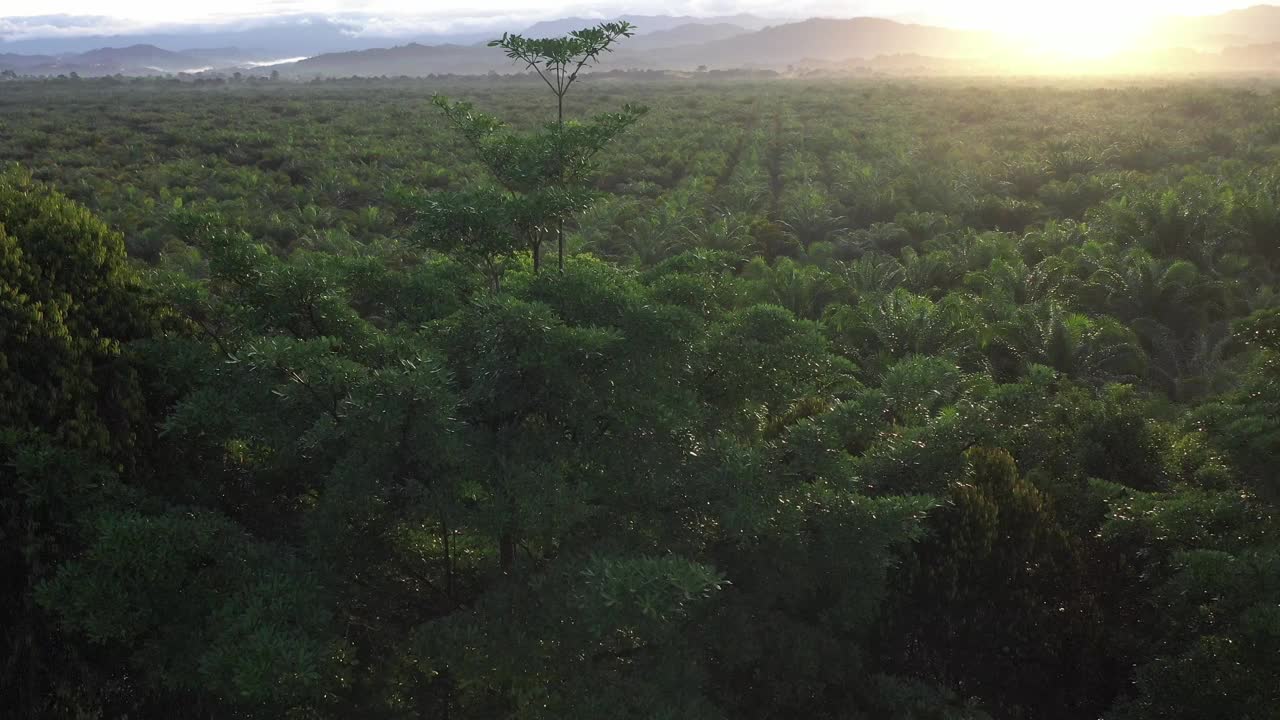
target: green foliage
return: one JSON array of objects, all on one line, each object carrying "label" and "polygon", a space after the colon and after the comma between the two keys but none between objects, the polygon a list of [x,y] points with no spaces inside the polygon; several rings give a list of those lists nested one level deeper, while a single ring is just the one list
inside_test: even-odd
[{"label": "green foliage", "polygon": [[91,513],[111,468],[135,467],[135,454],[150,435],[141,382],[128,355],[127,344],[150,333],[151,319],[137,278],[128,267],[121,238],[83,208],[15,168],[0,174],[0,541],[0,565],[7,580],[0,594],[0,624],[4,649],[0,675],[0,692],[13,712],[52,713],[77,711],[90,689],[75,686],[94,682],[84,677],[76,647],[55,641],[48,617],[34,604],[34,587],[76,548],[75,524]]},{"label": "green foliage", "polygon": [[282,709],[312,703],[338,678],[335,663],[342,639],[332,634],[323,592],[278,549],[249,540],[232,522],[208,513],[172,513],[155,517],[128,512],[101,516],[88,552],[63,566],[38,592],[40,603],[57,611],[66,627],[84,634],[93,642],[123,649],[142,683],[170,691],[211,692],[248,704]]},{"label": "green foliage", "polygon": [[1137,672],[1133,697],[1119,707],[1117,718],[1263,717],[1275,707],[1280,668],[1277,662],[1276,603],[1280,597],[1274,512],[1235,492],[1184,491],[1173,497],[1133,496],[1115,505],[1103,535],[1112,546],[1125,547],[1154,589],[1136,610],[1143,614],[1138,641],[1151,648]]},{"label": "green foliage", "polygon": [[[594,195],[585,182],[596,168],[593,159],[616,137],[638,121],[646,109],[627,105],[620,112],[598,114],[587,123],[565,120],[564,99],[582,70],[594,62],[618,40],[633,35],[631,24],[618,22],[572,32],[567,37],[538,39],[508,34],[490,43],[536,72],[557,100],[557,120],[530,134],[515,134],[498,118],[476,111],[472,103],[454,102],[439,94],[432,101],[463,137],[506,194],[436,197],[423,210],[428,222],[427,237],[453,239],[473,248],[472,253],[489,258],[503,254],[492,247],[474,249],[483,236],[510,236],[522,240],[530,250],[535,272],[540,268],[540,246],[546,236],[556,234],[559,270],[565,269],[563,223],[574,212],[585,208]],[[489,270],[495,290],[499,285],[500,273]],[[498,241],[504,248],[511,242]]]},{"label": "green foliage", "polygon": [[950,296],[939,304],[900,288],[886,295],[867,297],[856,305],[833,307],[824,320],[824,324],[837,343],[862,367],[874,372],[883,370],[889,363],[914,355],[950,356],[971,366],[979,360],[972,340],[979,329],[973,325],[974,313],[970,303],[960,296]]},{"label": "green foliage", "polygon": [[1280,312],[1270,310],[1258,312],[1237,326],[1237,338],[1255,349],[1254,360],[1237,391],[1223,396],[1197,410],[1195,420],[1200,427],[1208,431],[1212,443],[1223,450],[1239,470],[1247,476],[1250,486],[1273,501],[1280,497],[1280,488],[1272,462],[1280,448],[1280,329]]},{"label": "green foliage", "polygon": [[568,36],[556,38],[526,38],[517,34],[504,33],[502,38],[490,42],[489,47],[500,48],[510,59],[525,63],[527,69],[533,69],[553,92],[562,106],[563,98],[584,68],[599,60],[601,55],[612,51],[612,45],[620,39],[633,37],[635,28],[629,22],[621,21],[600,24],[596,26],[571,32]]},{"label": "green foliage", "polygon": [[1003,451],[975,447],[964,454],[968,467],[964,479],[948,488],[946,505],[930,517],[928,538],[916,546],[913,566],[905,576],[894,623],[889,628],[892,646],[905,653],[896,661],[930,678],[953,680],[961,692],[1002,699],[994,709],[1003,717],[1076,717],[1088,712],[1100,658],[1099,613],[1085,587],[1083,560],[1066,531],[1058,524],[1045,496],[1017,471],[1013,458]]},{"label": "green foliage", "polygon": [[544,230],[536,226],[541,215],[536,208],[526,210],[514,199],[500,192],[482,190],[464,193],[438,194],[425,202],[419,233],[430,248],[467,258],[488,280],[492,291],[497,292],[512,256],[526,245],[526,239],[518,234],[523,227],[534,233]]},{"label": "green foliage", "polygon": [[[1115,86],[813,78],[785,82],[602,74],[576,84],[632,27],[613,22],[559,39],[499,39],[520,76],[432,79],[436,111],[422,116],[423,84],[407,79],[225,85],[205,80],[9,82],[0,98],[0,160],[19,160],[94,214],[16,171],[0,175],[1,568],[16,581],[1,595],[5,716],[256,718],[1063,718],[1270,717],[1277,702],[1275,472],[1280,432],[1276,130],[1265,92],[1186,84]],[[541,249],[554,235],[562,272],[541,274]]]},{"label": "green foliage", "polygon": [[127,266],[122,239],[81,207],[33,180],[16,168],[0,175],[0,301],[4,311],[3,343],[0,347],[0,412],[6,430],[45,432],[67,445],[106,452],[123,451],[132,443],[140,410],[135,377],[122,358],[124,343],[148,332],[137,280]]}]

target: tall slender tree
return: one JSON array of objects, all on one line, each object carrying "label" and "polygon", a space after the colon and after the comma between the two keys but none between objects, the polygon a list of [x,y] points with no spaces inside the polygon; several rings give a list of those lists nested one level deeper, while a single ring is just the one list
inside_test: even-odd
[{"label": "tall slender tree", "polygon": [[[479,204],[477,198],[463,194],[449,200],[461,207],[481,205],[495,217],[503,217],[512,234],[530,250],[536,273],[541,267],[541,245],[551,233],[556,236],[558,269],[564,270],[564,220],[573,213],[586,207],[594,197],[587,184],[597,154],[645,113],[647,109],[626,104],[620,112],[599,114],[585,122],[565,120],[565,97],[582,72],[609,51],[618,40],[633,35],[634,27],[624,21],[575,31],[564,37],[532,39],[510,34],[489,43],[536,72],[556,98],[556,120],[528,133],[517,133],[500,119],[477,111],[472,104],[437,95],[432,100],[464,138],[505,194],[487,194]],[[427,235],[436,240],[448,240],[437,233]],[[438,200],[434,209],[442,210]]]}]

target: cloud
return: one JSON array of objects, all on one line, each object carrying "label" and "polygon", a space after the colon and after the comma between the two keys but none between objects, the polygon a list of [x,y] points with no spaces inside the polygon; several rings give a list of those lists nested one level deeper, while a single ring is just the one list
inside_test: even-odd
[{"label": "cloud", "polygon": [[[519,5],[478,0],[472,4],[433,8],[426,12],[409,12],[389,7],[384,0],[343,1],[340,9],[326,12],[298,12],[306,3],[302,0],[271,0],[266,3],[258,3],[249,11],[239,9],[233,4],[228,8],[206,16],[199,21],[144,21],[100,15],[76,14],[0,17],[0,43],[37,39],[165,33],[196,34],[279,26],[327,23],[340,27],[345,34],[355,37],[406,37],[430,34],[485,32],[524,26],[551,17],[574,15],[606,18],[622,14],[622,8],[586,3],[558,3],[553,5],[537,0]],[[641,2],[627,10],[632,13],[669,11],[667,4]]]},{"label": "cloud", "polygon": [[196,34],[226,31],[234,31],[283,25],[302,25],[323,22],[336,26],[353,35],[363,31],[364,18],[341,19],[312,15],[274,14],[228,16],[218,21],[196,23],[167,21],[143,22],[114,17],[89,15],[57,15],[14,17],[0,17],[0,43],[37,39],[89,37],[98,36],[124,36],[161,33],[172,34]]},{"label": "cloud", "polygon": [[0,17],[0,41],[12,41],[39,38],[76,37],[95,35],[123,33],[138,30],[138,23],[104,16],[71,15],[51,15],[45,16],[11,17]]}]

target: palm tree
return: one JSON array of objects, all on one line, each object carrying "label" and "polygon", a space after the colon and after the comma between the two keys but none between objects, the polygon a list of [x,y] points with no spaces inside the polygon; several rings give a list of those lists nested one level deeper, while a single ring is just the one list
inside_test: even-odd
[{"label": "palm tree", "polygon": [[880,373],[895,360],[915,355],[948,355],[961,365],[976,367],[983,364],[975,342],[980,330],[974,323],[976,314],[966,298],[955,294],[937,302],[900,288],[881,297],[865,299],[856,306],[835,306],[823,319],[828,333],[847,355],[858,361],[874,375]]},{"label": "palm tree", "polygon": [[697,192],[688,188],[669,194],[651,211],[638,217],[631,223],[623,240],[623,248],[626,255],[643,267],[652,266],[678,252],[689,237],[688,228],[695,218],[698,205],[700,201]]},{"label": "palm tree", "polygon": [[1156,323],[1166,327],[1183,328],[1204,325],[1204,318],[1195,316],[1212,308],[1216,285],[1211,279],[1203,276],[1195,264],[1185,260],[1158,260],[1142,250],[1134,250],[1122,258],[1118,266],[1101,266],[1090,279],[1089,286],[1095,297],[1102,296],[1102,305],[1111,314],[1131,324]]},{"label": "palm tree", "polygon": [[1064,284],[1068,269],[1062,258],[1051,256],[1034,265],[1029,265],[1020,258],[1012,259],[996,258],[986,269],[969,273],[965,278],[965,287],[983,298],[987,303],[1002,306],[1031,304],[1059,296]]},{"label": "palm tree", "polygon": [[836,298],[839,287],[837,279],[817,266],[800,264],[789,258],[783,257],[770,266],[761,258],[756,258],[744,269],[743,276],[751,281],[757,301],[781,306],[790,310],[798,317],[817,320],[829,303]]},{"label": "palm tree", "polygon": [[566,241],[570,252],[579,251],[589,251],[603,257],[616,258],[628,257],[629,251],[624,247],[625,228],[637,211],[638,203],[633,199],[616,196],[608,196],[581,212],[576,219]]},{"label": "palm tree", "polygon": [[806,183],[785,191],[781,201],[782,225],[788,229],[806,249],[815,242],[827,240],[840,226],[844,218],[836,214],[835,203],[825,190],[815,183]]},{"label": "palm tree", "polygon": [[1009,319],[991,326],[984,343],[993,366],[999,375],[1021,374],[1034,364],[1047,366],[1067,376],[1088,382],[1099,383],[1136,381],[1145,374],[1146,357],[1137,337],[1132,330],[1109,318],[1094,319],[1082,314],[1068,312],[1054,300],[1017,307]]},{"label": "palm tree", "polygon": [[935,297],[941,297],[959,284],[963,270],[947,252],[918,253],[912,248],[907,248],[901,254],[901,260],[904,270],[904,285],[915,293],[929,293]]},{"label": "palm tree", "polygon": [[1170,398],[1178,402],[1189,402],[1213,393],[1223,392],[1229,387],[1232,377],[1227,371],[1227,365],[1232,349],[1232,337],[1228,323],[1219,322],[1181,339],[1169,332],[1144,338],[1150,348],[1151,362],[1149,372],[1152,381],[1163,388]]},{"label": "palm tree", "polygon": [[688,243],[696,248],[702,248],[744,255],[748,252],[754,240],[751,234],[751,223],[745,216],[726,209],[716,208],[709,213],[696,216],[685,226],[685,232]]},{"label": "palm tree", "polygon": [[904,228],[895,223],[873,223],[870,227],[854,230],[842,231],[836,234],[835,241],[839,256],[848,259],[858,257],[868,252],[895,254],[910,244],[912,239],[910,233]]},{"label": "palm tree", "polygon": [[1250,240],[1254,251],[1273,260],[1280,259],[1280,178],[1268,177],[1256,179],[1251,190],[1241,194],[1229,208],[1228,219],[1232,227]]},{"label": "palm tree", "polygon": [[905,268],[898,260],[889,255],[871,252],[851,262],[837,264],[835,271],[850,290],[859,295],[877,295],[890,292],[902,285],[905,275]]}]

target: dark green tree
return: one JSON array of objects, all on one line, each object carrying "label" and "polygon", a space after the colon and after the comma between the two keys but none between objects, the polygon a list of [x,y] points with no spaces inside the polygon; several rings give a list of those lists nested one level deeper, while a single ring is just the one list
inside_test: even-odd
[{"label": "dark green tree", "polygon": [[111,473],[135,466],[134,454],[151,434],[139,377],[129,356],[128,344],[151,333],[152,315],[142,300],[139,280],[127,265],[122,238],[83,208],[16,168],[0,173],[0,564],[6,580],[0,593],[0,697],[5,713],[17,717],[58,716],[92,711],[92,705],[81,705],[94,682],[81,663],[80,649],[54,634],[52,618],[35,603],[35,588],[78,548],[77,524],[85,521],[111,484]]},{"label": "dark green tree", "polygon": [[1012,457],[1003,451],[977,447],[964,453],[968,468],[963,480],[949,487],[945,505],[930,516],[927,538],[914,548],[914,559],[903,576],[886,634],[890,647],[901,653],[894,665],[900,669],[985,699],[999,717],[1072,718],[1101,709],[1090,705],[1100,659],[1099,613],[1085,586],[1081,552],[1057,521],[1046,496],[1018,472]]}]

